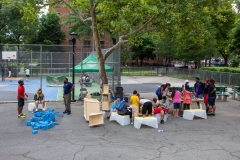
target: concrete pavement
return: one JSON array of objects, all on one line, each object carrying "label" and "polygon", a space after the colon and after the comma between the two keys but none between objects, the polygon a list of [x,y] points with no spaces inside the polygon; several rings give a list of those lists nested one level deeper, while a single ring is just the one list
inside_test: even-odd
[{"label": "concrete pavement", "polygon": [[[196,118],[192,121],[185,120],[181,118],[175,118],[171,116],[165,124],[159,124],[158,130],[144,126],[137,130],[132,125],[122,126],[115,122],[110,122],[105,118],[105,125],[90,128],[83,117],[83,102],[79,102],[72,104],[72,114],[57,118],[60,124],[47,131],[39,130],[38,135],[33,135],[31,127],[25,126],[25,121],[29,120],[33,113],[27,111],[27,106],[24,107],[24,110],[27,115],[26,119],[21,119],[17,118],[16,103],[10,103],[0,104],[0,115],[1,119],[0,124],[0,159],[9,159],[13,160],[18,159],[34,159],[39,160],[54,159],[58,160],[65,159],[71,159],[80,160],[84,159],[91,160],[130,159],[128,160],[136,159],[140,160],[144,159],[181,160],[189,159],[200,160],[225,160],[229,159],[234,160],[240,159],[240,138],[239,133],[240,127],[239,123],[240,119],[240,105],[239,101],[229,99],[227,103],[217,100],[216,104],[217,108],[216,117],[210,116],[207,120]],[[63,102],[48,102],[48,108],[54,108],[56,112],[62,112],[64,108]],[[162,79],[162,77],[157,77],[154,81],[164,82],[177,83],[177,80],[171,78]],[[147,93],[141,93],[141,95],[149,99],[155,94],[151,92]],[[138,77],[137,81],[141,83],[144,82],[152,83],[143,78]],[[127,79],[132,79],[133,84],[136,77],[130,77]],[[159,129],[164,130],[163,134],[158,132]],[[178,80],[182,84],[185,80]],[[196,103],[192,107],[197,108]]]}]

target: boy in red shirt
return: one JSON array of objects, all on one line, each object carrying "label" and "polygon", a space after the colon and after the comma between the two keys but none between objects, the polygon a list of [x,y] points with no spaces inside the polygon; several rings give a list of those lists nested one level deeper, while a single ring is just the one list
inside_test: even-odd
[{"label": "boy in red shirt", "polygon": [[22,113],[23,108],[24,104],[24,100],[26,100],[28,99],[24,97],[26,96],[27,98],[28,96],[25,92],[24,83],[22,80],[19,80],[18,83],[19,84],[18,89],[18,96],[17,94],[18,102],[18,109],[17,107],[18,111],[18,118],[25,118],[26,115]]}]

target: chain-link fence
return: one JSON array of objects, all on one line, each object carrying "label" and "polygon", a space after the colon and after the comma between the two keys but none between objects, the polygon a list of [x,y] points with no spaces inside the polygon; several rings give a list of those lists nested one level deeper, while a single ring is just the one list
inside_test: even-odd
[{"label": "chain-link fence", "polygon": [[174,67],[156,67],[153,66],[149,67],[122,67],[121,70],[121,74],[124,75],[128,75],[151,76],[164,75],[174,77],[185,78],[194,79],[198,76],[199,78],[203,80],[206,77],[212,78],[216,80],[217,83],[219,83],[227,85],[240,86],[240,80],[239,82],[240,76],[240,74],[238,73],[222,72],[210,71],[191,69],[180,68]]},{"label": "chain-link fence", "polygon": [[[36,77],[40,77],[42,79],[43,76],[49,75],[54,76],[63,75],[67,77],[72,77],[72,73],[69,69],[73,67],[73,46],[69,45],[45,45],[13,44],[0,44],[0,64],[6,68],[6,72],[10,67],[12,71],[12,76],[17,77],[25,76],[25,70],[26,68],[30,69],[30,76]],[[106,64],[113,68],[113,72],[108,72],[107,74],[110,86],[114,88],[121,85],[120,72],[120,50],[117,50],[109,56],[107,60],[106,59]],[[92,50],[92,46],[85,46],[75,45],[74,52],[74,58],[75,66],[78,64],[92,53],[96,55]],[[16,59],[3,59],[2,53],[6,54],[6,51],[16,51]],[[90,77],[90,78],[99,83],[99,73],[93,73],[89,72],[87,73]],[[81,72],[75,72],[75,76],[77,80],[80,78]],[[103,49],[103,55],[107,49]]]}]

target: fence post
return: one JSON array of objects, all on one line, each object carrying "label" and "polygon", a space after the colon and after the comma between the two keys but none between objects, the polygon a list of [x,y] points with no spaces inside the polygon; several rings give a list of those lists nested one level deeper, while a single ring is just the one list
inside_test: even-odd
[{"label": "fence post", "polygon": [[42,90],[42,45],[40,45],[40,78],[41,76],[40,81],[40,87]]},{"label": "fence post", "polygon": [[220,74],[220,83],[222,83],[221,78],[221,71]]}]

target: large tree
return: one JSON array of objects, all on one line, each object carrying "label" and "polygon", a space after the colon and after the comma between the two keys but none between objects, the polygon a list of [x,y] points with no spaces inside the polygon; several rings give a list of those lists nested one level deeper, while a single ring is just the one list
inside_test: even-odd
[{"label": "large tree", "polygon": [[[6,1],[12,1],[22,5],[18,5],[24,12],[26,20],[30,21],[37,17],[40,8],[46,5],[53,5],[60,2],[65,3],[68,8],[80,18],[83,23],[92,22],[96,50],[97,54],[101,84],[108,83],[104,66],[104,62],[110,54],[125,43],[132,43],[140,36],[147,32],[153,31],[158,34],[162,34],[170,28],[175,28],[175,26],[183,32],[188,33],[192,28],[197,28],[199,32],[193,32],[189,38],[192,39],[196,43],[201,43],[201,37],[205,37],[208,33],[204,31],[204,21],[201,20],[205,18],[202,13],[207,13],[209,9],[217,5],[218,1],[214,0],[184,0],[178,1],[172,0],[168,1],[162,0],[123,0],[119,1],[105,0],[68,0],[68,3],[64,0],[50,0],[46,1],[24,0],[25,1],[17,0],[3,0]],[[98,33],[107,32],[107,31],[116,36],[118,40],[115,45],[108,50],[105,54],[102,54],[99,40],[100,34]]]}]

